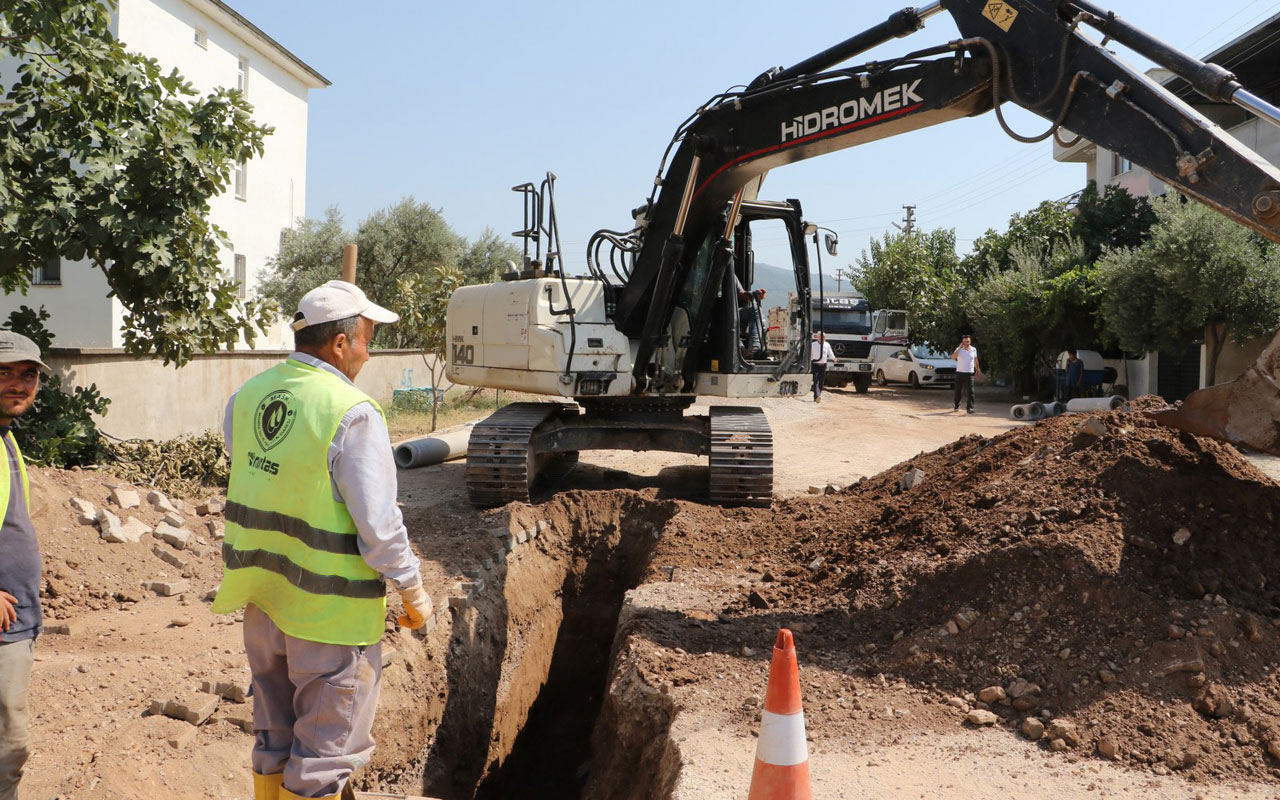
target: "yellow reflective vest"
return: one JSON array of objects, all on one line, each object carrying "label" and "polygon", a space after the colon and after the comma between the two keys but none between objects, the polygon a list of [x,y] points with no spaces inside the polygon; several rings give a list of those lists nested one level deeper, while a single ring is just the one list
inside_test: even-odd
[{"label": "yellow reflective vest", "polygon": [[[11,497],[11,476],[9,462],[6,454],[0,461],[0,522],[5,518]],[[30,497],[29,482],[24,460],[19,447],[10,430],[6,435],[13,448],[19,468],[24,498],[29,514],[30,508]]]},{"label": "yellow reflective vest", "polygon": [[357,529],[344,503],[334,500],[327,452],[343,416],[356,404],[369,402],[382,411],[372,399],[336,375],[290,358],[247,382],[237,393],[233,406],[231,466],[223,548],[224,578],[212,608],[215,613],[231,613],[251,603],[261,608],[284,633],[304,640],[343,645],[370,645],[382,639],[386,609],[386,590],[382,577],[365,562],[359,553]]}]

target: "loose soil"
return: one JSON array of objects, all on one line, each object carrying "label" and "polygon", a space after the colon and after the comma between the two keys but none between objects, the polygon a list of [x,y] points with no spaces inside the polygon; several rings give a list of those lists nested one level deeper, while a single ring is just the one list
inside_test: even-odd
[{"label": "loose soil", "polygon": [[[766,405],[777,436],[779,499],[773,509],[720,509],[696,503],[706,470],[663,454],[589,453],[557,494],[488,514],[467,507],[458,463],[401,473],[401,503],[438,612],[426,637],[398,631],[387,637],[377,752],[358,780],[360,787],[452,798],[509,796],[513,780],[550,781],[539,796],[636,797],[741,797],[747,787],[771,645],[778,626],[796,632],[815,784],[824,797],[980,797],[1033,786],[1044,796],[1269,797],[1280,791],[1280,594],[1275,517],[1280,513],[1280,486],[1229,447],[1158,428],[1133,412],[1104,415],[1105,435],[1082,435],[1078,415],[1023,425],[1006,419],[1008,403],[989,397],[972,417],[951,414],[943,392],[872,391],[869,395],[831,392],[820,407],[800,399]],[[138,544],[105,544],[92,526],[77,525],[68,504],[72,495],[155,525],[159,511],[122,512],[106,501],[113,483],[96,473],[36,470],[32,508],[45,552],[47,623],[70,625],[69,634],[41,637],[33,686],[33,749],[24,798],[248,797],[248,704],[226,699],[201,727],[147,712],[151,701],[197,692],[203,680],[248,684],[236,620],[209,615],[204,597],[220,578],[217,551],[221,521],[186,513],[196,549],[178,552],[148,535]],[[587,709],[560,760],[523,744],[552,705]],[[144,581],[182,578],[192,585],[181,597],[160,598],[140,588]],[[529,528],[546,522],[542,535],[504,554],[498,533]],[[1067,722],[1033,743],[1017,731],[1026,717]],[[979,730],[963,720],[972,709],[994,711],[996,724]],[[557,773],[519,772],[521,762],[564,762]],[[844,486],[830,495],[805,496],[809,484]],[[923,473],[911,489],[900,483],[911,468]],[[180,568],[159,557],[166,547],[185,564]],[[567,730],[553,721],[535,741]],[[449,612],[450,597],[474,601]]]}]

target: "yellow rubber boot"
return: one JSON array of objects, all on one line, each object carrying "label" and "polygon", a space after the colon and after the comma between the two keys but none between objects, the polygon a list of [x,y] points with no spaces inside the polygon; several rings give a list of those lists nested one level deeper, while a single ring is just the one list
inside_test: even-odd
[{"label": "yellow rubber boot", "polygon": [[319,798],[305,798],[299,795],[296,795],[288,790],[281,787],[278,796],[280,800],[340,800],[340,793],[323,796]]},{"label": "yellow rubber boot", "polygon": [[278,800],[281,796],[283,777],[283,773],[264,774],[253,773],[254,796],[255,800]]}]

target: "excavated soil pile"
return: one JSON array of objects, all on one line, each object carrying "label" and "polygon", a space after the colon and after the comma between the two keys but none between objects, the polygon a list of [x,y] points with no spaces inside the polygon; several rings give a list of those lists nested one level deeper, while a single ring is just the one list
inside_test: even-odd
[{"label": "excavated soil pile", "polygon": [[826,497],[780,501],[772,511],[714,509],[685,503],[667,527],[654,564],[712,566],[749,573],[749,583],[714,622],[670,622],[672,638],[683,628],[689,648],[733,653],[749,629],[753,641],[768,641],[770,627],[789,623],[796,631],[801,657],[830,671],[905,683],[927,695],[918,725],[955,724],[965,711],[991,711],[1002,726],[1024,731],[1048,749],[1121,761],[1162,774],[1175,770],[1192,779],[1275,780],[1280,762],[1280,581],[1280,488],[1228,446],[1159,427],[1138,413],[1116,412],[1099,417],[1061,416],[988,439],[972,435]]}]

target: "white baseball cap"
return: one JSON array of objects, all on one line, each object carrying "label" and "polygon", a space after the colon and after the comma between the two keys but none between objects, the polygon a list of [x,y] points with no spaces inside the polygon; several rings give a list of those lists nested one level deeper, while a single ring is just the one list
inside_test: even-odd
[{"label": "white baseball cap", "polygon": [[370,301],[362,290],[354,284],[339,280],[332,280],[304,294],[299,303],[291,328],[297,331],[309,326],[335,321],[357,316],[362,316],[376,323],[394,323],[400,319],[399,315]]},{"label": "white baseball cap", "polygon": [[32,340],[25,336],[9,330],[0,330],[0,363],[14,363],[26,361],[31,361],[48,370],[48,365],[43,361],[38,347]]}]

